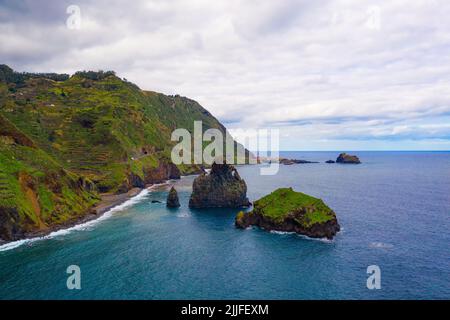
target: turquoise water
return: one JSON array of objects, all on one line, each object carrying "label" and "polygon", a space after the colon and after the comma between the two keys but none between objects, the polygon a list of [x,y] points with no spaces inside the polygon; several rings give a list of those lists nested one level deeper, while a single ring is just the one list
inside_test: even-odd
[{"label": "turquoise water", "polygon": [[[128,206],[114,212],[108,217],[81,230],[75,230],[48,239],[26,243],[13,249],[0,251],[0,299],[274,299],[450,299],[450,152],[358,152],[363,165],[315,164],[282,166],[276,176],[259,176],[259,166],[238,167],[239,173],[247,181],[249,198],[253,200],[279,187],[291,186],[295,189],[323,199],[336,213],[343,230],[333,241],[311,240],[297,235],[269,233],[258,229],[236,230],[233,225],[236,210],[230,209],[195,211],[187,208],[193,176],[175,182],[182,206],[179,210],[166,210],[165,204],[151,203],[151,199],[165,201],[168,187],[162,187],[140,197]],[[366,286],[366,270],[369,265],[378,265],[381,269],[381,290],[369,290]],[[337,152],[296,152],[283,155],[294,158],[322,161],[336,158]],[[68,290],[66,268],[70,265],[78,265],[81,269],[81,290]]]}]

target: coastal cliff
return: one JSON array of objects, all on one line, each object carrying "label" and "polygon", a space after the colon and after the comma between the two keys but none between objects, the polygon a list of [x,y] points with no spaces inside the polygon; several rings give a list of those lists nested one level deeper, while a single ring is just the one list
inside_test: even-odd
[{"label": "coastal cliff", "polygon": [[246,228],[253,225],[260,227],[266,230],[271,230],[289,232],[294,232],[314,238],[325,238],[332,239],[340,229],[335,213],[321,200],[299,192],[295,192],[292,188],[280,188],[268,195],[254,202],[253,210],[249,213],[239,212],[236,217],[235,222],[236,227],[241,228]]},{"label": "coastal cliff", "polygon": [[247,206],[250,204],[246,195],[247,191],[247,187],[245,182],[239,175],[235,167],[226,163],[222,164],[213,163],[210,173],[203,173],[194,180],[193,184],[193,188],[188,207],[195,208],[233,207],[232,208]]},{"label": "coastal cliff", "polygon": [[10,241],[26,237],[35,233],[44,233],[85,219],[106,195],[117,195],[170,179],[177,179],[181,175],[202,173],[202,165],[174,165],[170,159],[170,152],[175,142],[171,141],[171,132],[177,128],[184,128],[193,133],[194,121],[202,121],[204,131],[213,128],[225,133],[225,127],[196,101],[176,95],[171,96],[149,91],[143,91],[134,84],[118,77],[111,71],[104,72],[82,71],[71,75],[24,73],[15,72],[6,65],[0,65],[0,240]]}]

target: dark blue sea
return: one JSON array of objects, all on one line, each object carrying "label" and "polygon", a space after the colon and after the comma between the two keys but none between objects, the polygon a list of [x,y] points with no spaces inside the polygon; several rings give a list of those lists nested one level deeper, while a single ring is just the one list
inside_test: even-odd
[{"label": "dark blue sea", "polygon": [[[321,161],[317,164],[301,164],[281,167],[277,176],[261,176],[258,165],[238,167],[240,175],[247,181],[249,200],[256,199],[280,187],[289,187],[323,199],[336,213],[342,230],[332,241],[314,240],[293,234],[272,233],[254,228],[239,230],[233,226],[236,209],[191,210],[187,207],[193,177],[185,177],[174,183],[178,190],[182,207],[177,210],[167,210],[164,203],[151,203],[151,199],[165,201],[168,186],[157,187],[107,214],[99,221],[36,241],[26,241],[0,247],[0,299],[450,299],[450,152],[355,152],[363,163],[359,165],[324,164],[325,160],[337,158],[338,152],[289,152],[282,155],[292,158]],[[77,264],[81,270],[81,290],[68,290],[66,268]],[[381,289],[369,290],[366,285],[369,265],[378,265],[381,271]]]}]

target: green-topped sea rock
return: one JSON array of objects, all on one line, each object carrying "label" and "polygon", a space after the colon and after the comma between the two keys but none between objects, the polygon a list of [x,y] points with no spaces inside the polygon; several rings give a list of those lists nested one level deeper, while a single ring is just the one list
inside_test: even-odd
[{"label": "green-topped sea rock", "polygon": [[241,210],[236,217],[235,224],[238,228],[246,228],[253,225],[269,230],[290,232],[294,232],[314,238],[325,238],[332,239],[340,229],[335,213],[322,200],[303,193],[294,191],[292,188],[280,188],[258,200],[254,202],[254,206],[251,212],[245,213]]}]

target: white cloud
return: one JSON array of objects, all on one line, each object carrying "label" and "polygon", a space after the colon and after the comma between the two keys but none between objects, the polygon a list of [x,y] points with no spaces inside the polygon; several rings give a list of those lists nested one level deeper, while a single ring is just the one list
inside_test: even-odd
[{"label": "white cloud", "polygon": [[198,101],[230,127],[280,126],[290,135],[285,148],[304,148],[306,136],[309,146],[320,145],[326,148],[345,148],[365,139],[367,148],[385,146],[401,147],[402,140],[409,149],[415,140],[419,149],[428,144],[450,149],[450,130],[445,124],[450,113],[450,5],[446,0],[424,1],[420,0],[370,1],[345,0],[329,1],[165,1],[79,1],[83,22],[81,30],[68,30],[65,25],[67,2],[0,2],[4,14],[0,16],[0,59],[18,70],[72,72],[82,69],[112,69],[145,89],[188,96]]}]

